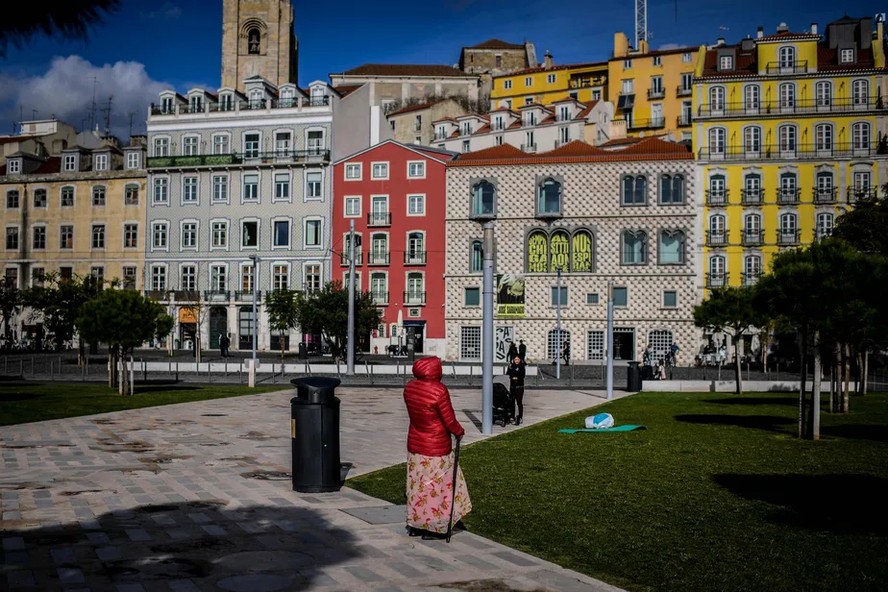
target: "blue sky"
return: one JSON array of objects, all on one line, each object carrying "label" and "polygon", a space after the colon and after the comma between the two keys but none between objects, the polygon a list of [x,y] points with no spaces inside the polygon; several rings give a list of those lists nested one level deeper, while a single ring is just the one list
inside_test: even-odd
[{"label": "blue sky", "polygon": [[[197,86],[214,90],[220,85],[222,0],[157,1],[123,0],[121,9],[90,30],[88,41],[66,42],[41,36],[33,38],[20,48],[10,47],[5,58],[0,58],[0,134],[12,134],[14,121],[55,116],[80,128],[87,127],[91,120],[104,121],[110,99],[111,130],[124,140],[132,133],[144,133],[148,105],[164,89],[173,88],[182,93]],[[515,43],[534,42],[539,60],[548,49],[558,64],[606,60],[612,51],[614,31],[622,31],[634,39],[634,0],[599,3],[565,0],[561,2],[482,0],[446,0],[438,2],[407,2],[397,0],[384,4],[348,0],[336,3],[295,0],[295,30],[299,41],[299,82],[303,85],[365,63],[457,64],[460,49],[494,37]],[[788,0],[763,3],[746,0],[648,0],[648,23],[652,47],[712,44],[721,35],[730,43],[754,34],[759,24],[770,34],[782,20],[794,31],[806,30],[816,21],[824,32],[825,24],[846,14],[855,17],[872,16],[877,12],[888,11],[888,4],[873,1],[829,2],[822,0]]]}]

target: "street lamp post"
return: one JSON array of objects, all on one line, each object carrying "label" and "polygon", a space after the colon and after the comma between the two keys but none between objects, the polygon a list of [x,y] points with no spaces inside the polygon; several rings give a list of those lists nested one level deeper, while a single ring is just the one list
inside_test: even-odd
[{"label": "street lamp post", "polygon": [[346,342],[347,352],[347,375],[354,376],[355,312],[355,225],[354,219],[350,220],[349,251],[348,255],[349,259],[348,300],[347,344]]},{"label": "street lamp post", "polygon": [[556,306],[556,333],[557,337],[556,344],[556,379],[560,379],[561,375],[561,353],[564,346],[561,325],[561,266],[556,269],[556,291],[557,295]]},{"label": "street lamp post", "polygon": [[483,293],[482,312],[483,316],[482,327],[482,433],[486,435],[492,434],[493,421],[492,412],[494,336],[494,262],[495,258],[494,247],[494,221],[484,221],[483,226]]},{"label": "street lamp post", "polygon": [[607,299],[607,318],[606,337],[607,361],[606,390],[607,400],[613,399],[613,366],[614,354],[613,350],[614,342],[614,313],[613,290],[613,281],[609,281],[607,289],[608,290]]},{"label": "street lamp post", "polygon": [[254,371],[257,361],[258,329],[258,298],[259,272],[258,263],[261,259],[256,255],[250,255],[253,265],[252,316],[253,320],[252,343],[252,356]]}]

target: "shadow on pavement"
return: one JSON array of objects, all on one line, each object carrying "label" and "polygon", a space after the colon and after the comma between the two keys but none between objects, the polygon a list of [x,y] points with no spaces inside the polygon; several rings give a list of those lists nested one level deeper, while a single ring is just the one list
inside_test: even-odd
[{"label": "shadow on pavement", "polygon": [[[149,505],[106,513],[91,521],[34,529],[4,528],[3,571],[10,589],[67,589],[78,584],[96,590],[117,590],[138,583],[146,589],[179,589],[185,580],[191,580],[197,589],[262,590],[303,590],[319,578],[328,579],[321,569],[361,555],[350,532],[332,526],[316,512],[307,508],[252,506],[229,508],[220,500],[160,505]],[[112,493],[89,490],[68,495],[90,494],[107,495]]]}]

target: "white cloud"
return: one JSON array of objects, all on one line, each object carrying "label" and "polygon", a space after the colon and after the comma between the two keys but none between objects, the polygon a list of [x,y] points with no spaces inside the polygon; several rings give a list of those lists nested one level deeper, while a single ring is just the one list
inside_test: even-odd
[{"label": "white cloud", "polygon": [[142,63],[119,61],[113,64],[95,65],[79,56],[74,55],[64,58],[59,56],[53,60],[49,70],[43,75],[17,78],[7,74],[0,79],[0,116],[4,122],[54,117],[84,130],[92,119],[103,130],[109,117],[111,133],[124,140],[128,138],[131,129],[133,134],[145,134],[149,103],[157,102],[160,91],[171,88],[170,84],[150,79]]}]

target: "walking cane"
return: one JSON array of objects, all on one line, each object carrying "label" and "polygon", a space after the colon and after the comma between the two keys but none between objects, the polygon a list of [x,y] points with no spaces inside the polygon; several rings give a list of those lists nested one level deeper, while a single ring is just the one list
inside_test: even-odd
[{"label": "walking cane", "polygon": [[455,505],[455,496],[457,484],[457,475],[459,459],[461,438],[457,438],[454,454],[454,463],[452,483],[451,509],[446,538],[447,543],[449,543],[451,538],[453,526],[453,520]]}]

